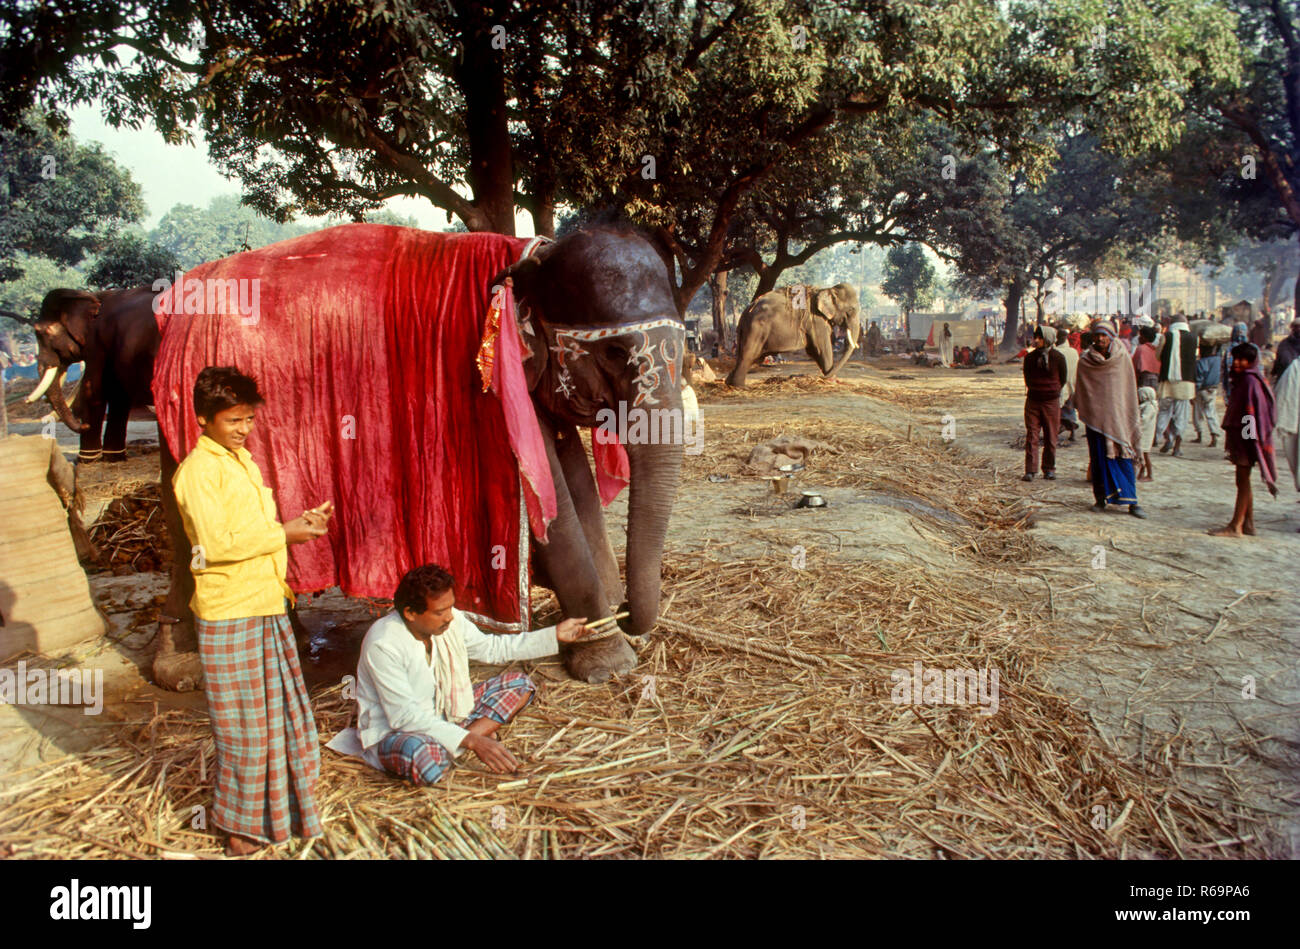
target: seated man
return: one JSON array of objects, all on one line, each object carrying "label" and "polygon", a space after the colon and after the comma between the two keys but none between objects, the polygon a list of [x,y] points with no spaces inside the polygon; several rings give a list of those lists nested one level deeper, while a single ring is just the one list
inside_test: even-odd
[{"label": "seated man", "polygon": [[[491,664],[556,655],[559,642],[573,643],[586,635],[585,618],[564,619],[559,625],[514,635],[495,635],[482,632],[462,613],[454,608],[453,577],[439,565],[423,565],[406,573],[394,594],[394,609],[371,625],[363,641],[357,672],[358,728],[354,731],[368,763],[420,786],[433,784],[448,770],[461,750],[471,750],[494,772],[509,773],[519,767],[515,757],[492,735],[528,704],[536,691],[533,682],[525,674],[509,671],[474,685],[469,678],[469,659]],[[335,738],[330,747],[347,752]]]}]

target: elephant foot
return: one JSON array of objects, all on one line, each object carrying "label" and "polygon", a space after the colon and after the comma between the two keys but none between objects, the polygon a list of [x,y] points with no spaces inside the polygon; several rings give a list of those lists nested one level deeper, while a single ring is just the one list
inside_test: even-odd
[{"label": "elephant foot", "polygon": [[637,665],[637,656],[621,633],[590,643],[580,643],[562,646],[562,658],[569,674],[580,681],[595,684],[606,682],[613,676],[631,671]]},{"label": "elephant foot", "polygon": [[198,652],[174,652],[165,655],[160,654],[155,657],[153,665],[153,675],[155,683],[159,686],[170,691],[182,692],[202,690],[205,684],[204,675]]},{"label": "elephant foot", "polygon": [[[205,684],[204,673],[191,626],[171,618],[165,618],[159,622],[158,644],[152,667],[154,682],[166,690],[181,692],[201,690]],[[179,639],[181,648],[177,648]]]}]

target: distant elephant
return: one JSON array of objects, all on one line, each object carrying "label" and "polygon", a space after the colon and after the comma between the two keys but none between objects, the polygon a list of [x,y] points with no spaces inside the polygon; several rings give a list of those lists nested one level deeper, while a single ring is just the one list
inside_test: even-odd
[{"label": "distant elephant", "polygon": [[[355,430],[389,447],[449,401],[492,398],[477,383],[463,392],[459,367],[473,367],[481,329],[467,340],[457,314],[466,308],[481,315],[508,278],[517,305],[523,397],[535,413],[557,508],[543,544],[533,532],[531,582],[553,588],[563,614],[596,622],[624,601],[623,630],[638,635],[653,629],[659,610],[662,553],[683,459],[684,443],[629,435],[623,441],[627,464],[626,591],[605,526],[601,492],[579,430],[639,411],[682,415],[681,373],[685,334],[663,260],[648,242],[631,231],[599,228],[574,232],[520,259],[524,241],[492,234],[436,234],[405,228],[353,223],[204,265],[185,277],[187,282],[257,273],[265,284],[266,314],[256,329],[207,318],[172,317],[166,322],[155,380],[160,424],[164,507],[176,556],[154,663],[155,680],[169,689],[198,684],[199,666],[188,615],[194,580],[171,480],[183,452],[176,427],[189,419],[185,393],[202,365],[223,359],[267,380],[269,406],[259,413],[252,450],[266,459],[267,485],[277,485],[277,459],[288,468],[303,462],[315,501],[332,492],[342,514],[332,529],[326,574],[336,577],[365,558],[390,564],[429,557],[430,544],[387,506],[367,505],[360,475],[376,459],[340,438],[325,406],[351,406],[365,388],[384,393],[358,407]],[[466,417],[435,430],[421,426],[415,464],[402,467],[392,491],[406,499],[412,521],[429,486],[413,477],[444,481],[446,460],[489,452],[500,441],[484,436],[493,422]],[[565,667],[578,680],[596,683],[633,669],[637,656],[621,634],[561,647]],[[450,500],[437,510],[439,536],[484,576],[497,555],[483,549],[487,513]],[[377,310],[393,285],[427,302],[418,314]],[[456,270],[425,274],[420,261],[455,258]],[[303,501],[276,488],[277,502],[289,517]],[[331,280],[349,266],[362,273],[343,290]],[[522,483],[496,503],[523,503]],[[347,385],[369,371],[383,376],[368,386]],[[364,320],[374,323],[377,341],[365,343]],[[276,395],[303,392],[303,405]],[[499,339],[514,338],[503,324]]]},{"label": "distant elephant", "polygon": [[[824,375],[834,376],[849,359],[858,345],[861,326],[858,288],[842,283],[825,289],[796,285],[765,293],[752,302],[740,317],[737,330],[737,360],[726,381],[729,386],[743,387],[749,367],[767,355],[787,352],[803,348],[817,363]],[[837,326],[846,330],[849,345],[837,364],[834,359],[834,330]]]},{"label": "distant elephant", "polygon": [[[45,395],[68,428],[81,433],[79,462],[124,461],[127,424],[132,409],[152,405],[151,382],[161,334],[153,314],[154,291],[145,287],[97,293],[67,289],[51,290],[45,297],[34,328],[38,344],[37,365],[43,377],[27,401],[32,403]],[[85,368],[74,404],[70,409],[62,393],[62,377],[70,366],[84,360]],[[107,431],[103,432],[106,411],[108,416]]]}]

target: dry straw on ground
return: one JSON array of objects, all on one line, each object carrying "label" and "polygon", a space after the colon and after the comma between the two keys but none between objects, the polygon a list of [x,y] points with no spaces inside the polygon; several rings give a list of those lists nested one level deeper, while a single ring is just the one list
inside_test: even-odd
[{"label": "dry straw on ground", "polygon": [[[845,424],[809,423],[792,432],[830,443],[812,462],[819,483],[904,492],[951,516],[933,521],[964,565],[938,580],[920,565],[840,561],[829,549],[811,552],[803,570],[784,560],[721,560],[713,553],[670,552],[664,563],[665,631],[642,644],[636,671],[601,687],[573,682],[556,662],[529,665],[541,689],[537,700],[502,735],[523,765],[519,775],[491,775],[470,756],[433,789],[413,789],[326,749],[318,796],[326,827],[324,838],[266,849],[262,858],[450,857],[898,857],[923,858],[1264,857],[1282,853],[1271,826],[1251,822],[1188,789],[1178,773],[1191,749],[1176,739],[1138,763],[1122,760],[1085,714],[1046,686],[1039,667],[1056,646],[1050,605],[1016,600],[991,586],[987,568],[1030,569],[1037,549],[1024,528],[1029,511],[998,499],[998,477],[938,441]],[[209,805],[215,750],[204,715],[146,712],[120,728],[104,748],[54,763],[0,794],[0,837],[18,857],[217,856],[218,837],[192,827],[194,808]],[[998,712],[986,717],[976,705],[896,705],[892,672],[910,673],[918,660],[927,668],[998,671]],[[713,425],[705,453],[688,460],[687,477],[739,470],[754,443],[778,433],[772,426]],[[354,709],[337,686],[313,696],[322,739],[349,725]]]}]

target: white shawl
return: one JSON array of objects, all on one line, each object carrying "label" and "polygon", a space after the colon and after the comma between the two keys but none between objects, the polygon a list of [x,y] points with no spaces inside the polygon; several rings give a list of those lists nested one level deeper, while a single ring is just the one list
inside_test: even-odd
[{"label": "white shawl", "polygon": [[444,633],[432,637],[434,646],[434,671],[437,684],[437,695],[438,712],[448,721],[459,722],[468,716],[474,709],[474,694],[469,672],[468,656],[465,642],[457,623],[452,622]]},{"label": "white shawl", "polygon": [[1188,324],[1183,321],[1176,321],[1169,326],[1168,334],[1173,338],[1169,349],[1170,355],[1168,382],[1175,383],[1184,381],[1181,372],[1181,342],[1180,333],[1190,331]]},{"label": "white shawl", "polygon": [[1276,417],[1274,437],[1275,443],[1288,462],[1297,490],[1300,490],[1300,367],[1300,360],[1294,360],[1278,380],[1274,393],[1275,397]]}]

